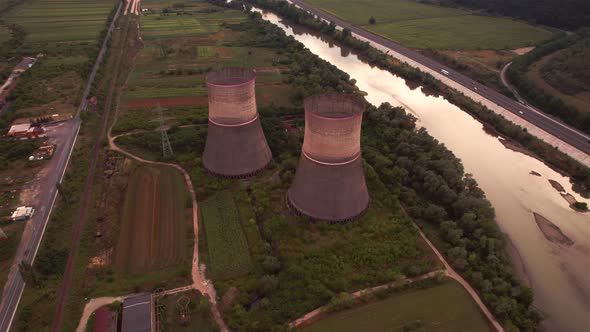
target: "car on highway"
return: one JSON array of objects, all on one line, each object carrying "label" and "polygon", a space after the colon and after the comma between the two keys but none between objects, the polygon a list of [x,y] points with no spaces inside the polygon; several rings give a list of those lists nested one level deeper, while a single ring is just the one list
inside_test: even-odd
[{"label": "car on highway", "polygon": [[441,69],[441,73],[443,73],[443,74],[448,76],[449,74],[449,72],[447,70],[443,69]]}]

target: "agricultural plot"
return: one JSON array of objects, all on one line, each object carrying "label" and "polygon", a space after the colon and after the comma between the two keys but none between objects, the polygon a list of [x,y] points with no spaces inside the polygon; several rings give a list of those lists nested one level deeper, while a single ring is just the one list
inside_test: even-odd
[{"label": "agricultural plot", "polygon": [[459,331],[482,332],[492,331],[482,313],[464,289],[457,283],[453,281],[447,281],[442,284],[425,289],[403,291],[390,296],[386,299],[349,310],[334,314],[302,330],[306,332],[319,332],[338,331],[342,332],[355,331],[375,332],[382,331]]},{"label": "agricultural plot", "polygon": [[246,20],[245,14],[236,10],[221,10],[204,2],[187,1],[175,5],[165,1],[150,1],[142,5],[152,13],[141,17],[141,27],[145,45],[139,55],[133,72],[123,93],[122,100],[128,108],[149,107],[158,103],[171,106],[203,106],[207,104],[205,78],[207,71],[214,68],[233,66],[253,68],[257,69],[257,96],[259,105],[269,105],[288,106],[292,92],[283,82],[284,77],[279,68],[275,65],[281,57],[276,49],[248,46],[256,44],[247,41],[254,38],[253,34],[237,26]]},{"label": "agricultural plot", "polygon": [[[344,2],[337,0],[306,0],[311,4],[353,23],[409,47],[418,48],[457,49],[507,49],[534,45],[552,36],[550,31],[521,22],[506,18],[475,15],[467,11],[419,3],[414,1],[406,0],[361,0]],[[369,24],[370,17],[376,18],[376,24]]]},{"label": "agricultural plot", "polygon": [[226,279],[239,276],[247,273],[251,269],[252,265],[248,244],[240,223],[240,216],[232,196],[230,192],[221,192],[203,202],[201,209],[202,219],[204,226],[208,252],[209,256],[209,267],[211,275],[214,279]]},{"label": "agricultural plot", "polygon": [[26,31],[25,42],[25,47],[45,47],[49,44],[63,43],[96,44],[100,32],[104,27],[109,14],[115,5],[115,1],[111,0],[84,1],[78,0],[32,0],[18,6],[6,15],[6,22],[15,23],[23,27]]},{"label": "agricultural plot", "polygon": [[132,172],[128,184],[123,207],[121,227],[117,244],[115,262],[117,269],[124,273],[131,274],[144,273],[159,268],[174,265],[186,257],[186,247],[188,220],[186,207],[188,195],[183,178],[174,168],[160,166],[146,165],[139,167]]}]

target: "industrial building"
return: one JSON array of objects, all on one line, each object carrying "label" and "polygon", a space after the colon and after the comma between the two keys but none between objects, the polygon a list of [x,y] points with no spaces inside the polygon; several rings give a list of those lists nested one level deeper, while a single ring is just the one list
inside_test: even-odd
[{"label": "industrial building", "polygon": [[244,177],[252,175],[265,168],[272,159],[272,155],[263,132],[257,110],[255,92],[255,81],[256,75],[253,70],[241,68],[226,68],[208,73],[206,78],[208,91],[209,117],[207,138],[203,156],[203,165],[210,172],[216,175],[226,177]]},{"label": "industrial building", "polygon": [[152,294],[148,293],[142,293],[137,295],[126,298],[123,302],[122,315],[121,332],[151,332],[153,329],[153,317],[152,313],[153,309],[153,305]]},{"label": "industrial building", "polygon": [[351,95],[339,94],[324,94],[307,98],[304,103],[305,113],[305,124],[304,141],[297,171],[292,184],[287,193],[288,204],[298,212],[314,219],[338,222],[351,220],[361,215],[369,205],[369,196],[363,171],[361,154],[360,137],[363,113],[365,109],[365,105],[362,99]]}]

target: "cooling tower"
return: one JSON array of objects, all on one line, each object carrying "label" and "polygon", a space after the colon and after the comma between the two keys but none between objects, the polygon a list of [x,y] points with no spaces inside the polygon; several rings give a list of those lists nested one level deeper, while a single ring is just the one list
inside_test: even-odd
[{"label": "cooling tower", "polygon": [[338,94],[325,94],[307,98],[304,103],[305,111],[305,127],[304,140],[300,160],[294,180],[287,194],[287,200],[291,207],[303,214],[315,219],[331,221],[345,221],[350,220],[362,214],[369,205],[369,196],[365,181],[362,165],[360,142],[360,137],[362,118],[365,106],[363,101],[355,96]]},{"label": "cooling tower", "polygon": [[226,177],[243,177],[251,175],[264,168],[270,162],[272,155],[265,138],[257,111],[255,93],[255,74],[253,70],[238,68],[227,68],[210,72],[207,77],[209,112],[208,133],[203,158],[203,165],[210,172],[216,175]]}]

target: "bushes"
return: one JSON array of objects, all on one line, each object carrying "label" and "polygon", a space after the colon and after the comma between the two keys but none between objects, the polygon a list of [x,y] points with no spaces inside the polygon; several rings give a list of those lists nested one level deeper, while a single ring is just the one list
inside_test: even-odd
[{"label": "bushes", "polygon": [[432,224],[437,229],[444,243],[444,247],[440,248],[450,262],[477,290],[495,315],[507,325],[513,324],[525,331],[535,329],[542,317],[532,307],[532,290],[522,285],[514,275],[504,248],[505,241],[494,220],[495,216],[493,209],[481,190],[469,174],[465,175],[461,162],[448,150],[431,137],[424,129],[416,129],[413,118],[405,114],[402,109],[385,104],[377,108],[369,108],[363,124],[365,158],[373,167],[383,180],[386,186],[396,188],[400,191],[400,199],[411,216],[418,220]]}]

